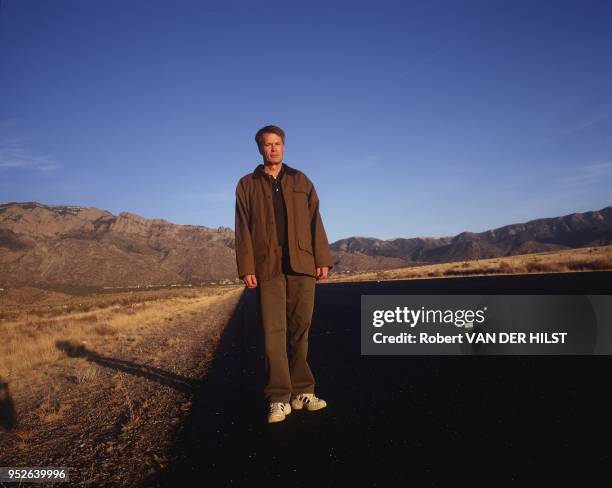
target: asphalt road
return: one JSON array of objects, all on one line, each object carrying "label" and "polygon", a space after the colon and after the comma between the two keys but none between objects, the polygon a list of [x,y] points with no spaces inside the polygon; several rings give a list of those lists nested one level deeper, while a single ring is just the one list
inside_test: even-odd
[{"label": "asphalt road", "polygon": [[360,352],[360,295],[365,294],[612,294],[612,272],[355,283],[317,284],[315,309],[310,334],[309,360],[317,381],[316,393],[328,401],[328,408],[315,412],[295,411],[284,422],[267,425],[263,370],[263,347],[255,291],[247,290],[227,330],[213,365],[195,397],[193,409],[175,449],[176,460],[163,474],[147,481],[146,486],[239,486],[275,482],[288,486],[308,486],[313,480],[320,486],[345,486],[355,479],[358,486],[394,486],[408,482],[423,486],[447,486],[458,482],[496,485],[501,482],[530,483],[540,481],[588,482],[600,473],[607,474],[612,463],[611,432],[612,398],[612,356],[362,356]]}]

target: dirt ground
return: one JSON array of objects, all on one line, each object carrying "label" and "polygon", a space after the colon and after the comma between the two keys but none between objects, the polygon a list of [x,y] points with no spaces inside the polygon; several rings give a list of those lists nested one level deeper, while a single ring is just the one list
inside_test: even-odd
[{"label": "dirt ground", "polygon": [[[55,340],[55,345],[62,355],[59,359],[35,364],[32,369],[12,372],[8,378],[0,378],[0,466],[70,467],[70,486],[135,486],[143,479],[166,467],[172,460],[168,453],[178,429],[191,408],[192,396],[213,358],[222,333],[238,302],[244,286],[229,286],[213,294],[208,291],[200,298],[196,292],[179,305],[165,306],[162,299],[156,305],[160,309],[154,314],[149,314],[149,322],[135,329],[99,328],[88,341]],[[137,322],[141,311],[132,312],[132,322]]]},{"label": "dirt ground", "polygon": [[329,282],[349,282],[380,281],[450,277],[465,276],[506,275],[516,275],[546,273],[561,273],[612,270],[612,245],[607,245],[548,252],[524,254],[493,258],[432,264],[418,263],[411,267],[366,272],[352,273],[343,272],[335,273],[330,277]]}]

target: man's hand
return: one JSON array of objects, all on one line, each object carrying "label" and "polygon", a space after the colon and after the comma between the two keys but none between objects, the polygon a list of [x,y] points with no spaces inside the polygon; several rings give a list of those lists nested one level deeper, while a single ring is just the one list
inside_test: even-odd
[{"label": "man's hand", "polygon": [[318,280],[327,279],[328,277],[328,273],[329,267],[317,267],[316,270],[316,279]]},{"label": "man's hand", "polygon": [[257,286],[257,282],[256,275],[252,274],[248,274],[243,277],[243,280],[247,288],[256,288]]}]

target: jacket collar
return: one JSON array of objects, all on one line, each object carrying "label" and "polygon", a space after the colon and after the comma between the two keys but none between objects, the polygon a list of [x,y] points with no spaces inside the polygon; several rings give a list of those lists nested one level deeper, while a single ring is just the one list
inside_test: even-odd
[{"label": "jacket collar", "polygon": [[[267,176],[267,175],[264,170],[264,164],[260,163],[255,169],[253,172],[253,177],[258,178],[262,176]],[[292,175],[292,176],[296,174],[297,170],[289,166],[284,162],[283,162],[281,167],[281,171],[284,171],[285,174]]]}]

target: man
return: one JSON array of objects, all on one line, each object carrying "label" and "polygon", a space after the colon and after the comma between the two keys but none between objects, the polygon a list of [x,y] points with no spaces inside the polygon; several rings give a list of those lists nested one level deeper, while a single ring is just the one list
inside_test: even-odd
[{"label": "man", "polygon": [[307,361],[308,335],[313,311],[316,281],[326,279],[333,263],[326,234],[319,211],[319,200],[312,182],[300,171],[283,162],[285,135],[281,128],[267,125],[258,131],[255,139],[264,162],[239,180],[236,190],[235,243],[238,274],[248,288],[256,288],[264,336],[267,381],[264,392],[269,403],[268,422],[282,422],[292,409],[320,410],[328,404],[314,394],[315,380]]}]

